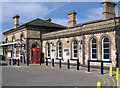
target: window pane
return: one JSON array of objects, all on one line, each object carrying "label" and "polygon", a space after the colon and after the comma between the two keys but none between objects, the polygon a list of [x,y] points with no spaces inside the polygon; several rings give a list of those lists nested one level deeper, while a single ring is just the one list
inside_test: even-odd
[{"label": "window pane", "polygon": [[109,53],[109,49],[104,49],[104,53]]},{"label": "window pane", "polygon": [[77,50],[74,50],[74,53],[77,53]]},{"label": "window pane", "polygon": [[61,42],[59,42],[59,46],[61,46]]},{"label": "window pane", "polygon": [[77,41],[74,41],[74,44],[77,44]]},{"label": "window pane", "polygon": [[103,48],[109,48],[109,44],[107,44],[109,43],[105,44],[104,43]]},{"label": "window pane", "polygon": [[105,37],[103,42],[109,42],[109,39],[106,37]]},{"label": "window pane", "polygon": [[92,44],[92,48],[96,48],[96,44]]},{"label": "window pane", "polygon": [[62,51],[59,51],[59,53],[62,53]]},{"label": "window pane", "polygon": [[48,58],[50,55],[50,45],[51,44],[47,43],[47,54]]},{"label": "window pane", "polygon": [[109,54],[104,54],[104,59],[109,59]]},{"label": "window pane", "polygon": [[62,43],[60,41],[58,44],[58,57],[62,57]]},{"label": "window pane", "polygon": [[77,58],[77,41],[75,41],[77,40],[73,41],[73,51],[72,49],[73,53],[73,58]]},{"label": "window pane", "polygon": [[59,57],[62,57],[62,54],[59,54]]},{"label": "window pane", "polygon": [[77,47],[78,46],[74,45],[74,49],[77,49]]},{"label": "window pane", "polygon": [[96,50],[97,49],[92,49],[92,53],[97,53]]},{"label": "window pane", "polygon": [[48,47],[50,45],[48,42]]},{"label": "window pane", "polygon": [[96,43],[96,39],[92,39],[92,43]]},{"label": "window pane", "polygon": [[60,48],[59,51],[62,51]]},{"label": "window pane", "polygon": [[77,54],[74,54],[74,57],[77,57]]},{"label": "window pane", "polygon": [[48,56],[50,56],[50,53],[48,53]]},{"label": "window pane", "polygon": [[96,54],[92,54],[92,58],[97,58],[97,55]]},{"label": "window pane", "polygon": [[61,47],[58,48],[61,49]]}]

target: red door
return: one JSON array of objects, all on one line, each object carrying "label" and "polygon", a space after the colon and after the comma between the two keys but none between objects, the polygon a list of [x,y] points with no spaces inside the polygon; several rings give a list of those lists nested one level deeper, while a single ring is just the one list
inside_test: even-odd
[{"label": "red door", "polygon": [[32,56],[33,60],[33,64],[39,64],[40,62],[40,49],[38,48],[33,48],[33,58]]}]

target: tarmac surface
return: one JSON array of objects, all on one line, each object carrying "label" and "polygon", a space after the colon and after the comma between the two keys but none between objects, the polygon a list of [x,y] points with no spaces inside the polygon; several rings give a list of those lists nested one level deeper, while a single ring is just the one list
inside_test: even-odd
[{"label": "tarmac surface", "polygon": [[44,65],[46,64],[38,65],[40,64],[35,65],[31,64],[28,66],[24,65],[20,66],[9,66],[11,65],[6,66],[2,66],[2,85],[5,86],[96,86],[99,81],[102,83],[102,86],[116,86],[115,73],[114,71],[112,77],[109,77],[109,72],[108,70],[104,70],[104,74],[102,75],[101,76],[100,69],[95,69],[91,68],[91,72],[87,72],[87,68],[85,67],[80,67],[79,71],[78,69],[77,71],[76,66],[71,66],[70,69],[67,69],[67,65],[62,65],[62,68],[59,68],[59,65],[55,65],[55,67],[52,67],[50,63],[49,66]]}]

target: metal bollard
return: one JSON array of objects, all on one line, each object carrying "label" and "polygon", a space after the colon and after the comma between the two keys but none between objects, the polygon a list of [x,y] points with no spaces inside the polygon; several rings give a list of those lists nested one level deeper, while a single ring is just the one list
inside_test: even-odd
[{"label": "metal bollard", "polygon": [[19,65],[19,58],[18,60],[18,67]]},{"label": "metal bollard", "polygon": [[70,69],[70,64],[69,59],[67,60],[68,64],[68,69]]},{"label": "metal bollard", "polygon": [[22,56],[20,56],[20,60],[22,64]]},{"label": "metal bollard", "polygon": [[40,63],[41,66],[41,59],[39,59]]},{"label": "metal bollard", "polygon": [[101,62],[101,74],[103,74],[103,62]]},{"label": "metal bollard", "polygon": [[29,59],[27,57],[27,66],[29,66]]},{"label": "metal bollard", "polygon": [[88,72],[90,72],[90,61],[88,59]]},{"label": "metal bollard", "polygon": [[109,77],[110,76],[112,76],[112,65],[110,65]]},{"label": "metal bollard", "polygon": [[76,88],[80,88],[78,87],[73,87]]},{"label": "metal bollard", "polygon": [[119,68],[117,68],[116,71],[116,80],[118,80]]},{"label": "metal bollard", "polygon": [[77,60],[77,70],[79,70],[79,60]]},{"label": "metal bollard", "polygon": [[61,69],[61,59],[59,59],[59,66]]},{"label": "metal bollard", "polygon": [[14,65],[16,65],[16,59],[14,59]]},{"label": "metal bollard", "polygon": [[11,65],[11,59],[9,59],[9,65]]},{"label": "metal bollard", "polygon": [[14,66],[14,59],[12,59],[13,63]]},{"label": "metal bollard", "polygon": [[54,59],[52,59],[52,67],[54,67]]},{"label": "metal bollard", "polygon": [[24,65],[26,63],[25,56],[24,57]]},{"label": "metal bollard", "polygon": [[120,71],[118,74],[117,86],[117,88],[120,88]]},{"label": "metal bollard", "polygon": [[97,82],[97,88],[102,88],[102,83],[101,82]]},{"label": "metal bollard", "polygon": [[46,57],[46,66],[48,66],[48,59]]}]

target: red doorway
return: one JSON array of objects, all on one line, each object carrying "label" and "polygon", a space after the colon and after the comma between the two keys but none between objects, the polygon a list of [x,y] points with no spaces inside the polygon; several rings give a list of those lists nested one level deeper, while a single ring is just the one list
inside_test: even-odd
[{"label": "red doorway", "polygon": [[32,60],[33,58],[33,64],[39,64],[40,62],[40,48],[33,48],[32,52],[33,50],[33,55]]}]

